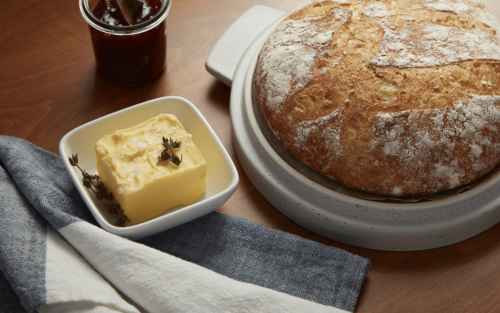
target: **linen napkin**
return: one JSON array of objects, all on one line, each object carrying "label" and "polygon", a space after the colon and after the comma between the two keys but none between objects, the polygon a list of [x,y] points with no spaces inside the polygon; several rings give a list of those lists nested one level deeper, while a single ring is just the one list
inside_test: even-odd
[{"label": "linen napkin", "polygon": [[60,157],[19,138],[0,136],[0,160],[5,168],[0,169],[0,312],[260,312],[338,312],[353,311],[363,281],[370,263],[366,259],[336,248],[327,246],[286,233],[270,229],[230,215],[214,212],[190,222],[138,241],[132,241],[107,232],[100,228],[86,207],[66,171]]}]

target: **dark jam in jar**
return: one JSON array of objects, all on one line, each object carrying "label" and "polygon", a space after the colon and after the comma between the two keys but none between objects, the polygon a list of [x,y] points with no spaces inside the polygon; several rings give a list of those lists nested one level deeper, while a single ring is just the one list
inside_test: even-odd
[{"label": "dark jam in jar", "polygon": [[156,18],[163,4],[161,0],[139,0],[143,2],[142,9],[135,15],[131,27],[122,16],[115,0],[99,0],[92,10],[92,14],[101,23],[101,27],[111,31],[102,31],[89,25],[98,71],[103,78],[114,83],[131,86],[145,84],[155,79],[164,71],[166,62],[166,35],[165,20],[152,28],[148,27]]}]

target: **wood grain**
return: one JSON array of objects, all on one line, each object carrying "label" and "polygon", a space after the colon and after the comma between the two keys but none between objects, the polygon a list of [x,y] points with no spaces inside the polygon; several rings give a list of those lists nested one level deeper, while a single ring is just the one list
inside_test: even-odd
[{"label": "wood grain", "polygon": [[[187,98],[199,108],[213,128],[237,165],[240,176],[240,184],[235,194],[219,211],[238,216],[266,226],[288,232],[349,251],[370,259],[372,264],[358,300],[356,312],[500,312],[500,224],[473,238],[448,247],[418,252],[384,252],[348,246],[316,235],[289,220],[267,202],[256,190],[240,167],[234,151],[231,136],[232,129],[229,113],[230,88],[217,81],[205,69],[204,62],[213,45],[232,22],[253,5],[262,4],[284,11],[290,11],[304,0],[235,1],[231,0],[175,0],[168,17],[167,70],[159,79],[143,87],[128,88],[111,85],[96,75],[95,63],[87,25],[81,16],[76,1],[58,0],[3,0],[0,15],[0,134],[23,138],[45,149],[57,153],[59,141],[70,130],[94,119],[141,102],[168,95],[175,95]],[[496,0],[482,0],[496,16],[500,18],[500,2]]]}]

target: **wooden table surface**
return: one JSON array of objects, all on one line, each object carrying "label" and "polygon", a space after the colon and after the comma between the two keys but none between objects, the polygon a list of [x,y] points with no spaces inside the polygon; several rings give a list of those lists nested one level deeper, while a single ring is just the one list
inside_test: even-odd
[{"label": "wooden table surface", "polygon": [[[237,191],[219,210],[267,226],[340,248],[367,258],[371,261],[371,267],[362,288],[355,312],[500,312],[500,224],[466,241],[446,247],[419,252],[388,252],[359,248],[339,243],[319,236],[292,222],[267,202],[256,190],[242,170],[234,151],[231,136],[232,129],[229,112],[230,88],[219,82],[205,70],[204,62],[214,44],[232,22],[253,5],[262,4],[283,11],[291,11],[304,0],[267,0],[263,3],[253,0],[242,1],[226,0],[175,0],[168,17],[167,70],[159,79],[145,86],[133,88],[120,87],[107,83],[96,74],[94,57],[87,25],[80,13],[77,1],[59,0],[2,0],[0,15],[0,134],[20,137],[57,154],[59,141],[67,132],[89,121],[135,104],[163,96],[174,95],[186,98],[196,105],[214,129],[238,168],[240,181]],[[482,0],[496,16],[500,19],[500,0]]]}]

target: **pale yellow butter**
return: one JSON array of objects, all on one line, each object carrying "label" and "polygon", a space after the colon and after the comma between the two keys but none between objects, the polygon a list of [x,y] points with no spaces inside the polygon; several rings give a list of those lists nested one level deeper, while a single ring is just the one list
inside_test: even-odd
[{"label": "pale yellow butter", "polygon": [[[191,135],[185,131],[178,119],[174,115],[162,114],[131,128],[120,130],[99,140],[95,145],[98,174],[101,180],[119,203],[132,225],[140,223],[155,217],[176,206],[191,204],[202,195],[207,185],[207,166],[200,152],[191,139]],[[182,161],[178,167],[169,160],[158,163],[158,157],[165,148],[161,145],[163,137],[181,141],[181,146],[174,150],[179,159],[182,155]]]}]

